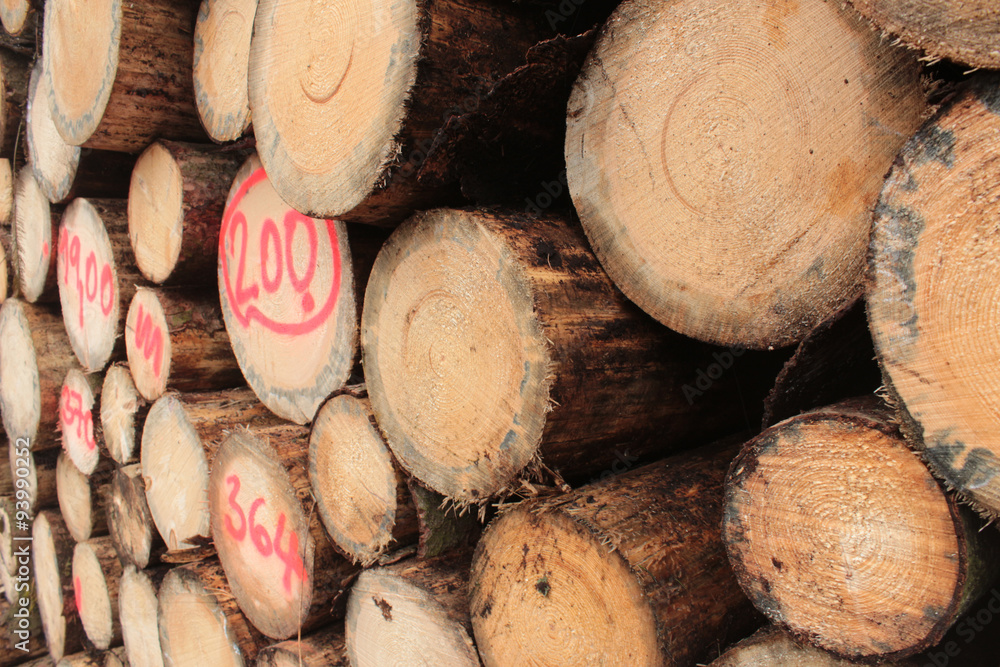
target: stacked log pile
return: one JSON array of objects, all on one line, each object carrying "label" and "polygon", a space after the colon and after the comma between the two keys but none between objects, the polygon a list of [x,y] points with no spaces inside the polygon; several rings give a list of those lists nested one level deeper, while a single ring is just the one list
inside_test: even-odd
[{"label": "stacked log pile", "polygon": [[0,467],[0,665],[175,667],[209,665],[701,665],[996,664],[997,633],[986,631],[1000,580],[1000,339],[1000,159],[1000,72],[1000,43],[1000,12],[989,1],[579,0],[393,2],[360,7],[324,0],[0,1],[0,407],[8,462]]}]

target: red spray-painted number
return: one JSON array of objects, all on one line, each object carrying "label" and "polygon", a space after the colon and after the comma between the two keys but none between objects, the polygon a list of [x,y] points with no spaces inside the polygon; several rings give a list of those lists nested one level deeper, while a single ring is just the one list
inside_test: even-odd
[{"label": "red spray-painted number", "polygon": [[67,433],[75,426],[76,437],[83,440],[89,452],[97,448],[94,436],[92,410],[83,408],[82,394],[64,385],[60,398],[63,434]]},{"label": "red spray-painted number", "polygon": [[[249,516],[245,515],[244,511],[237,499],[241,484],[239,476],[233,474],[225,479],[231,490],[228,498],[230,510],[224,517],[224,524],[229,535],[238,542],[243,542],[249,533],[250,540],[257,552],[264,558],[275,556],[285,565],[282,581],[285,592],[291,594],[292,574],[304,583],[307,577],[303,561],[299,554],[299,539],[294,531],[289,532],[287,550],[282,550],[281,545],[285,531],[286,517],[283,512],[279,513],[273,539],[266,528],[256,523],[256,514],[265,503],[264,499],[259,497],[251,503]],[[238,518],[238,524],[233,521]]]},{"label": "red spray-painted number", "polygon": [[[321,221],[310,218],[290,208],[281,215],[281,225],[274,218],[248,219],[242,207],[243,200],[249,190],[256,185],[270,188],[264,169],[260,167],[242,184],[225,212],[220,234],[219,251],[220,264],[226,295],[232,312],[241,326],[248,327],[253,320],[275,333],[298,335],[311,332],[328,320],[337,303],[341,278],[340,248],[335,223],[329,220]],[[329,262],[333,269],[330,282],[315,280],[319,263]],[[297,270],[295,248],[297,240],[309,250],[303,268]]]},{"label": "red spray-painted number", "polygon": [[77,292],[79,302],[78,317],[80,327],[84,326],[84,307],[86,303],[99,302],[102,314],[106,317],[111,313],[117,296],[117,292],[112,268],[108,263],[99,261],[94,250],[90,250],[81,263],[82,243],[79,236],[62,228],[59,235],[58,251],[64,270],[60,278],[61,282]]},{"label": "red spray-painted number", "polygon": [[159,378],[162,370],[164,351],[164,334],[161,328],[153,322],[152,316],[144,311],[143,305],[139,304],[137,311],[137,316],[134,331],[134,337],[136,348],[141,352],[144,359],[148,362],[152,358],[153,369],[155,376]]}]

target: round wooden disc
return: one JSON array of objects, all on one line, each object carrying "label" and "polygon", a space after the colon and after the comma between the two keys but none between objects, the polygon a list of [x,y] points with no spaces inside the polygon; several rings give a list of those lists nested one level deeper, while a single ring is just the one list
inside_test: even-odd
[{"label": "round wooden disc", "polygon": [[132,172],[128,200],[128,224],[130,241],[135,254],[137,266],[145,277],[155,283],[161,283],[169,277],[177,263],[180,252],[183,233],[183,177],[179,167],[169,150],[159,143],[153,143],[141,154]]},{"label": "round wooden disc", "polygon": [[965,534],[959,515],[921,461],[900,439],[863,423],[841,418],[813,417],[785,429],[779,425],[764,433],[735,461],[727,481],[723,537],[738,580],[754,604],[770,618],[817,645],[849,659],[883,658],[936,645],[947,628],[965,582],[966,551],[957,534]]},{"label": "round wooden disc", "polygon": [[62,435],[62,446],[72,462],[86,475],[93,473],[100,459],[100,453],[95,436],[95,420],[93,412],[95,399],[89,382],[79,369],[71,369],[67,374],[59,399],[59,429]]},{"label": "round wooden disc", "polygon": [[444,496],[466,502],[483,501],[501,490],[536,456],[548,409],[550,360],[545,336],[535,315],[532,290],[523,270],[503,240],[486,229],[471,212],[440,210],[415,216],[402,225],[384,245],[375,262],[366,292],[362,329],[364,365],[372,407],[389,446],[402,465],[424,483]]},{"label": "round wooden disc", "polygon": [[166,388],[171,366],[171,341],[164,311],[155,293],[151,290],[139,287],[134,295],[126,317],[125,334],[126,349],[129,366],[137,391],[148,400],[155,400],[162,396]]},{"label": "round wooden disc", "polygon": [[239,650],[236,639],[213,591],[208,590],[193,576],[182,568],[176,568],[166,575],[160,587],[159,596],[159,622],[160,644],[167,663],[175,667],[200,667],[204,665],[223,667],[245,667],[245,662]]},{"label": "round wooden disc", "polygon": [[200,439],[187,417],[181,402],[169,393],[155,402],[150,409],[143,428],[141,447],[141,464],[146,484],[147,501],[154,522],[169,551],[197,546],[187,541],[199,536],[206,537],[210,535],[210,520],[206,497],[209,480],[209,468]]},{"label": "round wooden disc", "polygon": [[0,410],[8,441],[12,443],[21,438],[26,438],[33,446],[41,413],[41,402],[39,378],[35,349],[22,302],[10,297],[0,308]]},{"label": "round wooden disc", "polygon": [[591,245],[611,278],[632,301],[670,328],[703,341],[761,349],[792,344],[859,293],[871,212],[884,176],[901,144],[918,127],[925,105],[914,55],[891,46],[848,9],[822,0],[741,0],[720,5],[712,0],[685,0],[667,3],[635,0],[621,4],[586,62],[569,101],[565,152],[569,188]]},{"label": "round wooden disc", "polygon": [[138,570],[132,565],[126,565],[121,580],[118,600],[124,646],[127,652],[130,667],[163,667],[164,663],[160,645],[158,623],[158,600],[152,581],[144,571]]},{"label": "round wooden disc", "polygon": [[484,665],[539,664],[572,667],[600,664],[629,667],[661,665],[662,657],[658,645],[656,620],[636,577],[619,553],[609,549],[584,527],[558,512],[539,515],[530,512],[510,511],[493,522],[478,545],[470,578],[470,613],[475,636]]},{"label": "round wooden disc", "polygon": [[57,253],[57,277],[64,321],[73,350],[86,371],[98,371],[103,369],[110,359],[118,332],[120,304],[118,279],[110,242],[105,226],[96,210],[86,199],[77,198],[66,208],[60,226]]},{"label": "round wooden disc", "polygon": [[100,649],[107,649],[113,637],[113,629],[114,618],[106,579],[100,562],[89,542],[79,542],[74,549],[72,572],[76,606],[88,638]]},{"label": "round wooden disc", "polygon": [[213,536],[219,558],[238,604],[251,623],[264,634],[274,639],[286,639],[296,633],[311,604],[315,542],[309,530],[309,522],[285,469],[269,444],[244,431],[235,431],[222,444],[212,465],[209,494]]},{"label": "round wooden disc", "polygon": [[49,82],[52,114],[57,130],[68,143],[79,146],[85,142],[97,128],[103,116],[117,73],[122,20],[122,0],[105,0],[84,4],[67,0],[56,0],[45,3],[43,48],[42,53],[44,71]]},{"label": "round wooden disc", "polygon": [[334,543],[354,561],[368,566],[384,551],[391,541],[396,517],[397,493],[396,473],[391,454],[364,407],[358,399],[348,395],[331,398],[318,412],[310,434],[309,465],[310,483],[324,524]]},{"label": "round wooden disc", "polygon": [[956,2],[949,0],[851,0],[851,5],[859,12],[885,31],[898,36],[906,43],[918,47],[934,58],[947,58],[969,66],[995,69],[1000,68],[1000,44],[996,38],[1000,33],[1000,9],[993,0],[963,0]]},{"label": "round wooden disc", "polygon": [[443,667],[479,667],[480,661],[474,643],[461,623],[457,622],[427,591],[403,579],[376,568],[362,572],[353,586],[347,607],[346,626],[346,646],[350,664],[354,667],[404,667],[415,662]]},{"label": "round wooden disc", "polygon": [[13,217],[14,195],[14,179],[10,159],[6,158],[0,158],[0,224],[10,224]]},{"label": "round wooden disc", "polygon": [[57,661],[62,658],[67,634],[63,587],[63,564],[59,563],[53,530],[46,516],[43,512],[35,518],[32,530],[32,556],[35,574],[34,581],[39,611],[46,640],[52,659]]},{"label": "round wooden disc", "polygon": [[100,417],[105,444],[112,459],[123,465],[132,460],[134,454],[136,429],[135,417],[139,406],[139,399],[129,367],[121,364],[114,364],[106,371],[101,393]]},{"label": "round wooden disc", "polygon": [[57,495],[61,514],[74,541],[81,542],[90,539],[93,529],[93,501],[90,480],[70,459],[66,452],[61,452],[57,460],[56,469]]},{"label": "round wooden disc", "polygon": [[15,35],[21,34],[26,25],[28,16],[31,9],[31,4],[30,0],[0,0],[0,22],[8,34]]},{"label": "round wooden disc", "polygon": [[53,245],[52,233],[53,229],[50,204],[31,169],[21,169],[18,174],[14,189],[14,229],[18,286],[22,296],[26,301],[35,302],[42,296],[49,282]]},{"label": "round wooden disc", "polygon": [[352,267],[345,224],[337,221],[309,219],[285,204],[277,194],[255,155],[242,166],[230,191],[220,233],[219,262],[219,288],[223,316],[236,358],[248,383],[263,403],[279,416],[302,425],[311,422],[321,403],[348,379],[357,349],[357,318]]},{"label": "round wooden disc", "polygon": [[401,128],[416,75],[421,43],[418,4],[410,1],[341,4],[294,1],[262,0],[258,7],[250,53],[249,96],[258,151],[282,198],[297,210],[319,217],[332,217],[353,209],[372,191],[400,148],[394,139]]},{"label": "round wooden disc", "polygon": [[997,156],[1000,127],[1000,77],[984,77],[909,142],[888,178],[876,212],[872,242],[873,281],[867,297],[870,327],[882,367],[920,435],[915,441],[926,450],[925,459],[944,480],[993,516],[1000,515],[1000,312],[1000,264],[994,259],[1000,250],[1000,161]]},{"label": "round wooden disc", "polygon": [[258,0],[202,0],[194,32],[195,45],[193,66],[195,99],[200,119],[210,138],[217,142],[233,141],[241,137],[250,126],[250,111],[248,95],[248,75],[250,46]]},{"label": "round wooden disc", "polygon": [[154,535],[144,488],[144,481],[134,481],[141,475],[140,466],[136,465],[114,470],[109,493],[105,504],[108,515],[108,528],[120,560],[124,563],[143,569],[149,565]]},{"label": "round wooden disc", "polygon": [[69,195],[74,182],[81,155],[81,148],[68,144],[58,132],[52,116],[48,80],[42,68],[43,60],[38,60],[32,70],[28,88],[25,128],[28,164],[46,198],[51,202],[61,202]]}]

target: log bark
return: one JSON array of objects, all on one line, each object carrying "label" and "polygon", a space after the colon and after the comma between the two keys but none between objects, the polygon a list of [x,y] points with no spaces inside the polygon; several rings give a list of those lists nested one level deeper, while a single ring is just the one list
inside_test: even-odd
[{"label": "log bark", "polygon": [[180,395],[168,394],[152,405],[144,425],[141,444],[141,463],[146,485],[146,497],[154,523],[171,552],[198,548],[211,534],[208,497],[210,467],[226,432],[245,426],[276,426],[282,422],[263,406],[248,388],[218,392]]},{"label": "log bark", "polygon": [[[263,0],[258,5],[250,57],[249,98],[255,134],[263,163],[283,200],[310,216],[393,226],[415,210],[442,203],[447,194],[438,189],[421,187],[416,181],[417,169],[435,135],[450,115],[475,106],[495,82],[522,64],[526,51],[546,34],[540,15],[516,4],[445,0],[376,6],[371,12],[346,11],[334,20],[332,3],[309,11],[302,5]],[[376,92],[360,62],[369,63],[387,82]],[[355,118],[348,125],[334,119]]]},{"label": "log bark", "polygon": [[166,141],[158,141],[145,150],[140,157],[132,174],[129,195],[129,233],[137,264],[145,277],[154,283],[160,284],[166,281],[194,285],[212,284],[218,275],[218,237],[228,192],[239,169],[248,156],[248,150]]},{"label": "log bark", "polygon": [[29,58],[6,49],[0,49],[0,86],[2,86],[2,97],[0,101],[0,151],[6,158],[14,158],[19,136],[23,135],[22,121],[25,110],[32,67]]},{"label": "log bark", "polygon": [[[16,275],[13,270],[13,263],[14,261],[12,240],[8,230],[0,229],[0,306],[12,292],[11,288],[16,280]],[[0,188],[3,188],[3,184],[2,165],[0,165]]]},{"label": "log bark", "polygon": [[11,443],[23,438],[28,441],[32,450],[40,451],[59,447],[56,429],[59,411],[58,405],[63,381],[68,371],[78,366],[61,317],[45,307],[29,304],[11,297],[0,308],[0,403],[4,427]]},{"label": "log bark", "polygon": [[347,382],[357,354],[356,275],[354,265],[365,261],[352,256],[347,227],[340,221],[310,219],[293,210],[279,197],[255,155],[240,168],[229,194],[218,243],[219,288],[222,310],[233,349],[245,377],[263,403],[280,416],[300,424],[310,423],[323,400]]},{"label": "log bark", "polygon": [[920,450],[935,473],[989,516],[1000,516],[1000,443],[996,436],[1000,418],[994,408],[1000,380],[1000,338],[996,333],[995,286],[1000,267],[992,258],[998,243],[998,202],[1000,198],[1000,165],[995,158],[1000,120],[1000,78],[993,74],[975,78],[907,143],[887,179],[875,212],[871,242],[870,281],[867,297],[870,326],[887,387],[909,441]]},{"label": "log bark", "polygon": [[241,429],[232,432],[221,445],[213,461],[208,492],[214,542],[236,600],[253,625],[267,636],[279,640],[320,627],[330,620],[334,605],[341,600],[358,569],[335,552],[318,517],[311,507],[311,494],[307,471],[308,431],[299,425],[285,424],[252,431]]},{"label": "log bark", "polygon": [[401,649],[410,661],[452,667],[480,667],[480,658],[473,639],[469,608],[469,558],[447,557],[443,559],[425,560],[411,559],[387,566],[364,571],[352,588],[347,608],[345,639],[348,657],[353,667],[376,667],[399,661]]},{"label": "log bark", "polygon": [[13,234],[17,282],[21,298],[31,303],[50,303],[59,301],[56,269],[56,263],[53,258],[54,240],[58,238],[58,224],[63,211],[61,207],[52,207],[32,169],[21,168],[14,186],[14,211]]},{"label": "log bark", "polygon": [[84,369],[91,372],[101,370],[111,361],[124,357],[124,344],[118,340],[122,338],[125,304],[130,302],[136,286],[142,282],[128,241],[126,215],[127,202],[123,200],[90,200],[78,198],[67,207],[61,221],[57,252],[57,265],[59,292],[65,326],[75,353]]},{"label": "log bark", "polygon": [[873,397],[822,408],[781,422],[751,441],[733,463],[727,480],[723,535],[737,580],[760,611],[793,634],[849,660],[893,660],[906,658],[938,643],[957,617],[996,581],[1000,571],[996,565],[1000,536],[993,527],[984,529],[968,509],[963,509],[936,483],[922,461],[907,448],[891,420],[891,413]]},{"label": "log bark", "polygon": [[199,140],[205,138],[195,110],[191,75],[193,47],[192,31],[196,8],[193,3],[176,3],[169,0],[154,0],[142,3],[110,2],[99,8],[90,8],[84,21],[80,9],[71,3],[53,2],[46,4],[42,55],[47,78],[50,82],[53,117],[59,132],[70,144],[108,150],[137,153],[156,138]]},{"label": "log bark", "polygon": [[130,371],[127,365],[116,363],[110,366],[105,374],[101,394],[100,417],[104,442],[110,456],[114,461],[123,466],[138,461],[136,446],[138,425],[144,423],[149,409],[148,403],[138,394]]},{"label": "log bark", "polygon": [[20,458],[27,458],[28,477],[27,500],[32,507],[47,508],[57,505],[56,461],[59,454],[59,449],[51,449],[40,452],[30,452],[28,457],[18,457],[18,446],[14,443],[6,443],[0,449],[7,451],[8,466],[0,463],[0,496],[10,496],[16,500],[24,498],[17,495],[18,487],[15,472],[19,464],[13,459]]},{"label": "log bark", "polygon": [[111,466],[106,462],[100,466],[89,476],[81,472],[65,453],[60,452],[56,465],[56,483],[59,507],[63,518],[75,541],[80,542],[109,534],[105,504],[109,489],[108,485],[112,474]]},{"label": "log bark", "polygon": [[96,374],[85,375],[77,368],[68,371],[60,392],[58,426],[61,436],[63,450],[82,473],[89,476],[94,472],[100,462],[103,440],[96,415],[100,413],[97,404],[102,384],[100,376]]},{"label": "log bark", "polygon": [[147,503],[145,485],[140,464],[135,464],[116,469],[113,473],[109,487],[107,509],[109,534],[122,563],[143,570],[152,563],[158,562],[160,556],[165,549],[165,544],[157,532]]},{"label": "log bark", "polygon": [[166,576],[159,590],[159,635],[165,664],[181,667],[197,667],[204,664],[207,656],[215,666],[236,667],[251,664],[267,641],[251,624],[238,607],[225,574],[217,560],[211,559],[174,568]]},{"label": "log bark", "polygon": [[[783,0],[733,2],[720,11],[716,2],[697,0],[668,4],[637,0],[620,4],[591,52],[569,100],[565,149],[569,190],[595,254],[623,293],[660,322],[688,336],[718,344],[767,349],[793,344],[861,292],[871,211],[884,176],[901,145],[918,127],[926,106],[916,55],[883,41],[860,17],[837,3],[809,0],[790,6]],[[638,62],[664,63],[651,69],[635,67]]]},{"label": "log bark", "polygon": [[343,629],[338,623],[328,628],[315,632],[298,640],[289,640],[272,645],[262,650],[258,655],[256,667],[349,667]]},{"label": "log bark", "polygon": [[64,655],[82,651],[84,634],[82,625],[75,603],[72,569],[75,542],[61,517],[55,512],[42,510],[35,519],[32,534],[33,538],[32,547],[38,593],[38,604],[49,654],[54,661],[60,661]]},{"label": "log bark", "polygon": [[862,300],[858,299],[813,329],[798,345],[793,355],[783,367],[766,399],[762,428],[766,428],[797,414],[855,396],[875,393],[881,384],[881,375],[877,364]]},{"label": "log bark", "polygon": [[480,656],[486,666],[531,662],[537,664],[693,665],[711,658],[711,651],[750,631],[757,619],[727,563],[718,518],[721,513],[725,472],[736,450],[730,441],[646,466],[559,496],[522,503],[504,513],[489,526],[475,552],[470,582],[470,611]]},{"label": "log bark", "polygon": [[249,130],[251,121],[248,95],[249,57],[257,0],[201,0],[194,35],[193,79],[196,104],[201,122],[211,140],[221,143],[238,139]]},{"label": "log bark", "polygon": [[120,584],[119,607],[124,647],[127,658],[126,664],[132,667],[164,667],[163,655],[160,644],[158,602],[157,593],[168,571],[167,567],[153,568],[149,570],[136,569],[132,564],[125,566]]},{"label": "log bark", "polygon": [[119,599],[120,581],[123,571],[110,538],[104,537],[77,543],[73,555],[73,581],[76,604],[86,636],[97,649],[105,650],[114,645],[120,645],[122,637],[119,616]]},{"label": "log bark", "polygon": [[173,290],[139,288],[134,295],[126,317],[125,340],[129,366],[137,390],[146,400],[155,401],[169,388],[183,392],[219,390],[243,385],[245,381],[234,355],[215,293],[206,294]]},{"label": "log bark", "polygon": [[76,197],[121,198],[128,196],[128,179],[135,162],[135,156],[115,152],[81,148],[67,143],[59,133],[52,117],[47,80],[42,69],[42,61],[38,60],[32,70],[29,87],[24,132],[28,164],[46,198],[53,203],[66,202]]},{"label": "log bark", "polygon": [[851,0],[851,5],[881,30],[899,38],[903,42],[925,52],[927,58],[939,59],[946,58],[974,68],[1000,69],[1000,50],[994,37],[1000,32],[1000,11],[990,0],[977,0],[954,3],[941,0],[918,0],[906,2],[899,0]]},{"label": "log bark", "polygon": [[396,231],[378,255],[367,289],[362,324],[363,361],[372,408],[388,444],[403,467],[427,486],[464,506],[513,491],[548,469],[574,484],[625,459],[627,465],[745,427],[744,403],[756,378],[741,350],[720,351],[660,328],[624,299],[606,276],[579,231],[557,217],[533,218],[516,214],[441,209],[416,215]]}]

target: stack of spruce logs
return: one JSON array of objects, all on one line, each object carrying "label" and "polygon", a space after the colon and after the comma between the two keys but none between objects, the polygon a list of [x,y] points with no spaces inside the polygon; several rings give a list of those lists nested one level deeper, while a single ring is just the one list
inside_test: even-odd
[{"label": "stack of spruce logs", "polygon": [[1000,11],[991,0],[732,0],[577,0],[336,3],[331,0],[0,0],[0,408],[9,462],[0,469],[0,666],[511,665],[1000,665],[994,621],[1000,589],[1000,316],[1000,72]]}]

